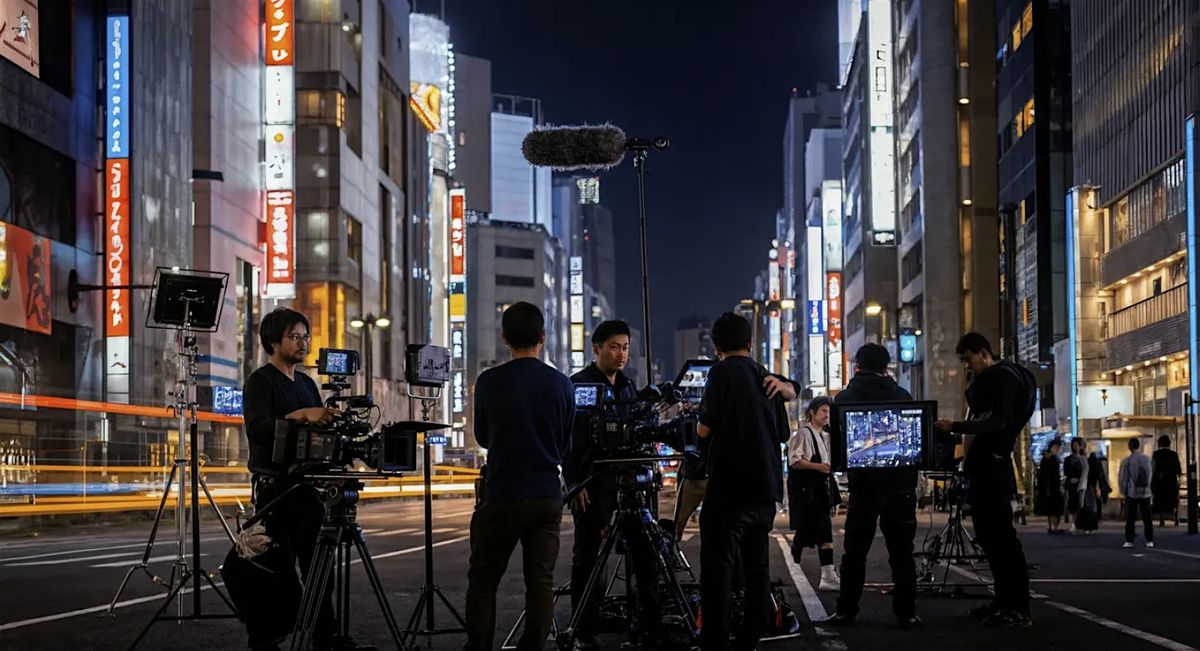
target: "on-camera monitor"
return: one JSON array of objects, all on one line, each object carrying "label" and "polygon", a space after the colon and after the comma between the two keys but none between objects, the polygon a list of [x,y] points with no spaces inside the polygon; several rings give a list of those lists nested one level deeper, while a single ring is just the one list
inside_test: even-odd
[{"label": "on-camera monitor", "polygon": [[936,413],[936,402],[902,402],[900,403],[854,404],[839,406],[839,414],[845,442],[845,466],[848,470],[867,469],[927,468],[931,451],[932,422]]},{"label": "on-camera monitor", "polygon": [[602,391],[605,387],[600,384],[593,384],[582,383],[574,385],[574,400],[576,409],[592,409],[598,407],[601,402]]},{"label": "on-camera monitor", "polygon": [[322,348],[319,353],[318,372],[323,375],[340,375],[344,376],[355,375],[359,369],[359,357],[358,352],[354,350]]},{"label": "on-camera monitor", "polygon": [[674,386],[679,393],[682,401],[697,404],[701,403],[707,383],[708,374],[716,360],[698,359],[687,361],[681,369],[675,381]]}]

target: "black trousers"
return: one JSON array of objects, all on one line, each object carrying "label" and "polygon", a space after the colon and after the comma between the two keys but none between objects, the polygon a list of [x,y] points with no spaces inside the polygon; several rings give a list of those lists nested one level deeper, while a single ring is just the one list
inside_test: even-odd
[{"label": "black trousers", "polygon": [[737,649],[753,649],[765,631],[770,611],[769,535],[773,527],[776,507],[774,502],[754,505],[733,505],[712,501],[710,495],[700,516],[701,542],[701,601],[702,615],[701,648],[705,651],[721,651],[729,647],[729,616],[733,594],[735,562],[739,557],[745,586],[744,615],[741,629],[737,635]]},{"label": "black trousers", "polygon": [[968,494],[976,540],[982,548],[992,571],[996,604],[1001,608],[1028,615],[1030,602],[1028,569],[1026,559],[1014,526],[1011,501],[1014,494],[1014,480],[1011,458],[989,459],[968,470],[970,482]]},{"label": "black trousers", "polygon": [[910,481],[893,481],[886,478],[859,477],[850,487],[845,526],[844,551],[841,563],[841,589],[837,602],[837,612],[852,617],[857,615],[865,581],[866,560],[875,535],[877,524],[884,537],[894,584],[893,599],[893,612],[897,618],[907,618],[915,615],[916,575],[913,551],[917,525],[915,488]]},{"label": "black trousers", "polygon": [[[265,508],[273,500],[286,493],[286,497],[272,509],[265,519],[266,532],[292,560],[285,561],[290,568],[298,563],[301,576],[307,584],[320,531],[325,515],[325,506],[317,490],[309,484],[301,484],[288,494],[287,489],[296,483],[257,476],[254,481],[254,503],[257,509]],[[326,639],[336,634],[332,599],[333,581],[328,581],[322,602],[314,637],[318,640]],[[281,622],[290,630],[295,621]]]},{"label": "black trousers", "polygon": [[553,620],[553,574],[558,555],[563,500],[556,498],[525,498],[481,503],[476,509],[471,520],[470,554],[466,600],[467,649],[474,651],[489,651],[494,648],[497,589],[518,542],[522,545],[522,561],[525,586],[526,624],[517,648],[521,651],[531,651],[543,648]]},{"label": "black trousers", "polygon": [[1153,524],[1151,510],[1151,498],[1133,499],[1127,498],[1125,502],[1125,513],[1126,517],[1125,538],[1126,542],[1134,542],[1136,536],[1135,525],[1139,512],[1142,517],[1145,538],[1147,542],[1153,542]]},{"label": "black trousers", "polygon": [[[615,490],[602,489],[594,492],[589,491],[592,500],[586,510],[573,512],[575,527],[571,576],[572,612],[577,609],[582,600],[588,579],[595,565],[605,538],[616,533],[606,530],[616,509]],[[642,532],[638,514],[634,511],[618,525],[625,546],[629,553],[639,605],[639,623],[644,631],[657,631],[661,625],[661,611],[659,603],[659,580],[654,560],[655,548]],[[587,638],[596,635],[599,612],[606,582],[606,568],[602,568],[600,576],[580,620],[577,633],[581,637]]]}]

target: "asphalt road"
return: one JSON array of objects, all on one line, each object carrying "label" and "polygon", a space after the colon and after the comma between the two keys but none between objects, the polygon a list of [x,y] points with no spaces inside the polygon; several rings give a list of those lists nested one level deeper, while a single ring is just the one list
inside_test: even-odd
[{"label": "asphalt road", "polygon": [[[949,581],[967,584],[965,598],[930,593],[919,597],[918,609],[926,624],[916,631],[902,632],[895,627],[886,590],[888,567],[882,539],[875,542],[868,570],[868,588],[856,628],[825,631],[808,623],[833,610],[835,594],[813,592],[818,576],[816,553],[807,553],[798,567],[785,554],[786,519],[781,517],[772,547],[772,577],[784,582],[786,596],[804,623],[800,638],[763,642],[761,649],[1006,649],[1124,649],[1185,651],[1200,647],[1200,539],[1172,526],[1158,532],[1156,549],[1121,549],[1123,525],[1106,522],[1095,536],[1048,536],[1042,524],[1031,522],[1020,531],[1033,571],[1034,627],[1016,630],[988,630],[962,615],[986,594],[969,566],[953,568]],[[127,570],[140,559],[149,526],[145,525],[88,526],[66,530],[10,531],[0,539],[0,649],[126,649],[155,611],[163,593],[141,571],[134,574],[111,618],[103,613]],[[403,628],[418,597],[423,575],[422,510],[418,502],[389,502],[363,505],[359,516],[393,610]],[[464,603],[471,503],[464,499],[436,500],[433,521],[437,582],[455,606]],[[244,649],[244,631],[236,619],[154,624],[140,649]],[[352,632],[358,641],[389,648],[387,629],[361,572],[354,577]],[[523,607],[519,560],[512,563],[501,587],[498,640],[503,638]],[[215,570],[229,547],[215,521],[204,525],[203,565]],[[169,523],[153,553],[153,570],[167,573],[175,553]],[[569,517],[564,519],[563,544],[556,577],[561,584],[568,578],[572,532]],[[922,514],[917,544],[943,527],[946,516]],[[421,645],[433,649],[462,649],[464,635],[445,635]],[[693,524],[683,550],[694,562],[699,556],[698,532]],[[202,600],[206,614],[222,612],[221,602],[207,589]],[[440,606],[436,612],[438,626],[450,626],[448,611]],[[602,636],[605,648],[619,648],[622,636]],[[559,617],[567,618],[568,599],[559,603]]]}]

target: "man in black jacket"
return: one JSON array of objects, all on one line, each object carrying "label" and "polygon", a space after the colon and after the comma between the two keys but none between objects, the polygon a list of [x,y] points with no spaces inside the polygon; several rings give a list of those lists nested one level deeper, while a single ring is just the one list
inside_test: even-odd
[{"label": "man in black jacket", "polygon": [[[865,580],[865,563],[874,537],[877,522],[884,536],[894,582],[893,611],[900,628],[908,630],[922,623],[915,613],[916,573],[913,558],[913,542],[916,532],[916,469],[849,470],[849,496],[845,526],[844,550],[841,566],[841,586],[836,613],[823,623],[844,627],[855,623]],[[865,344],[855,354],[855,374],[844,389],[834,398],[830,426],[834,446],[844,446],[845,434],[841,426],[840,406],[850,403],[900,401],[912,401],[911,395],[886,374],[891,356],[885,348],[877,344]]]},{"label": "man in black jacket", "polygon": [[995,601],[971,611],[971,615],[992,626],[1023,627],[1031,625],[1029,614],[1029,581],[1026,560],[1012,521],[1011,500],[1015,490],[1011,455],[1019,434],[1031,417],[1036,403],[1036,381],[1028,370],[1010,362],[996,360],[987,339],[979,333],[968,333],[961,338],[955,351],[974,377],[965,394],[971,416],[967,421],[940,420],[934,425],[938,431],[972,435],[963,465],[969,479],[968,493],[975,533],[987,557],[995,582]]},{"label": "man in black jacket", "polygon": [[728,617],[730,610],[734,564],[740,555],[745,588],[742,630],[737,633],[737,649],[754,649],[767,623],[769,604],[769,534],[773,527],[777,503],[782,500],[782,447],[790,433],[782,396],[768,397],[764,384],[768,377],[767,371],[750,357],[751,325],[741,316],[726,312],[713,323],[712,340],[721,360],[711,368],[702,404],[698,436],[711,439],[708,461],[708,485],[701,517],[701,601],[703,610],[702,645],[703,651],[724,650],[729,645]]},{"label": "man in black jacket", "polygon": [[[571,578],[572,609],[579,608],[588,579],[595,565],[605,537],[616,533],[604,531],[617,507],[617,478],[606,474],[598,474],[569,504],[575,524]],[[623,371],[629,359],[630,329],[626,321],[610,320],[597,325],[592,335],[594,362],[571,377],[572,383],[603,384],[610,395],[608,400],[616,403],[618,414],[623,411],[622,403],[631,403],[637,399],[636,384]],[[630,548],[640,605],[639,611],[640,635],[651,638],[660,634],[661,615],[658,603],[657,576],[651,549],[644,545],[642,537],[630,534],[624,538]],[[564,475],[568,480],[582,482],[598,470],[592,463],[597,452],[590,444],[590,419],[581,416],[576,419],[571,452],[564,464]],[[576,648],[590,648],[595,646],[595,630],[603,591],[597,591],[588,602],[576,633]]]}]

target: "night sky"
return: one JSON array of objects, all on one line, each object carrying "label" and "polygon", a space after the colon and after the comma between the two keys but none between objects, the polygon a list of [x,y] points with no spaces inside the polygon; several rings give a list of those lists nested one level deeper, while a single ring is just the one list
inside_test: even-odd
[{"label": "night sky", "polygon": [[[545,120],[551,124],[614,123],[632,137],[668,136],[672,146],[667,152],[652,152],[647,167],[647,210],[654,356],[670,364],[673,359],[673,333],[680,318],[693,315],[715,317],[752,293],[754,276],[766,266],[775,213],[782,205],[782,138],[791,88],[805,90],[836,79],[836,3],[832,0],[663,1],[659,0],[445,0],[445,14],[457,52],[492,60],[492,92],[541,98]],[[617,243],[618,316],[641,328],[641,280],[635,176],[628,156],[622,166],[601,175],[601,203],[613,210]],[[437,0],[414,2],[414,10],[435,13],[441,9]]]}]

